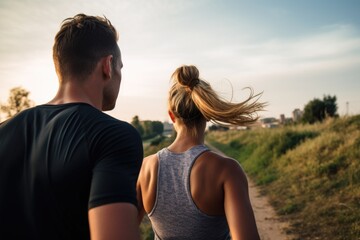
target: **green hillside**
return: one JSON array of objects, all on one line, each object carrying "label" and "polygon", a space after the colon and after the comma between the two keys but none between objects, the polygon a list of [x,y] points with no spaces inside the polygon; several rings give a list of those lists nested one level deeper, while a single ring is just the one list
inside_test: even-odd
[{"label": "green hillside", "polygon": [[260,185],[262,190],[269,198],[276,211],[291,222],[293,232],[300,236],[300,239],[360,239],[360,115],[356,116],[336,119],[330,119],[322,123],[311,125],[286,126],[274,129],[261,129],[238,131],[207,132],[207,141],[228,155],[238,160],[248,175]]}]

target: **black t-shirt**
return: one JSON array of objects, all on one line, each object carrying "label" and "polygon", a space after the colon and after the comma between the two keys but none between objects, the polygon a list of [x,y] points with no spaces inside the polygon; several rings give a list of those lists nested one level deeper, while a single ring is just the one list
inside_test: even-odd
[{"label": "black t-shirt", "polygon": [[114,118],[85,103],[72,103],[60,105],[42,105],[23,111],[16,116],[0,125],[0,236],[9,239],[89,239],[88,209],[109,203],[122,202],[128,202],[136,205],[136,183],[143,157],[142,141],[137,131],[129,124]]}]

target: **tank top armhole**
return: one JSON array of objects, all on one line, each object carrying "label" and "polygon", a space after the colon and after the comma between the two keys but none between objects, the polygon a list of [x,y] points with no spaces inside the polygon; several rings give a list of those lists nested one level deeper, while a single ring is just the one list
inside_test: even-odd
[{"label": "tank top armhole", "polygon": [[158,152],[157,151],[156,155],[158,163],[157,175],[156,190],[155,202],[153,207],[149,213],[147,214],[149,218],[152,214],[153,214],[156,209],[158,203],[159,187],[160,168],[161,163],[160,160],[160,153],[162,150]]}]

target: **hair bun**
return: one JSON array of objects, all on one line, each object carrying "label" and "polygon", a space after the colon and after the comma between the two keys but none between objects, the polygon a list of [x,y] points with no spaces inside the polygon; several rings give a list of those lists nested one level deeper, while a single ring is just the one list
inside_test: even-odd
[{"label": "hair bun", "polygon": [[189,66],[185,65],[180,67],[174,72],[173,76],[177,81],[180,84],[184,86],[188,87],[192,90],[199,82],[199,71],[195,66],[191,65]]}]

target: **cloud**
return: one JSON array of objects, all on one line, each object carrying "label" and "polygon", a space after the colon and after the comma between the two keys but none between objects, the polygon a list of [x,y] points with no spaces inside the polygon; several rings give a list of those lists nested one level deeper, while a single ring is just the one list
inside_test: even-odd
[{"label": "cloud", "polygon": [[353,65],[359,65],[360,61],[360,36],[354,27],[347,25],[335,25],[320,29],[318,34],[292,39],[272,39],[264,41],[259,41],[255,43],[244,42],[238,43],[233,43],[233,45],[221,46],[216,49],[204,51],[204,54],[209,58],[218,59],[218,61],[230,68],[238,69],[238,74],[254,74],[258,75],[269,74],[285,74],[290,73],[294,74],[301,71],[332,70]]}]

